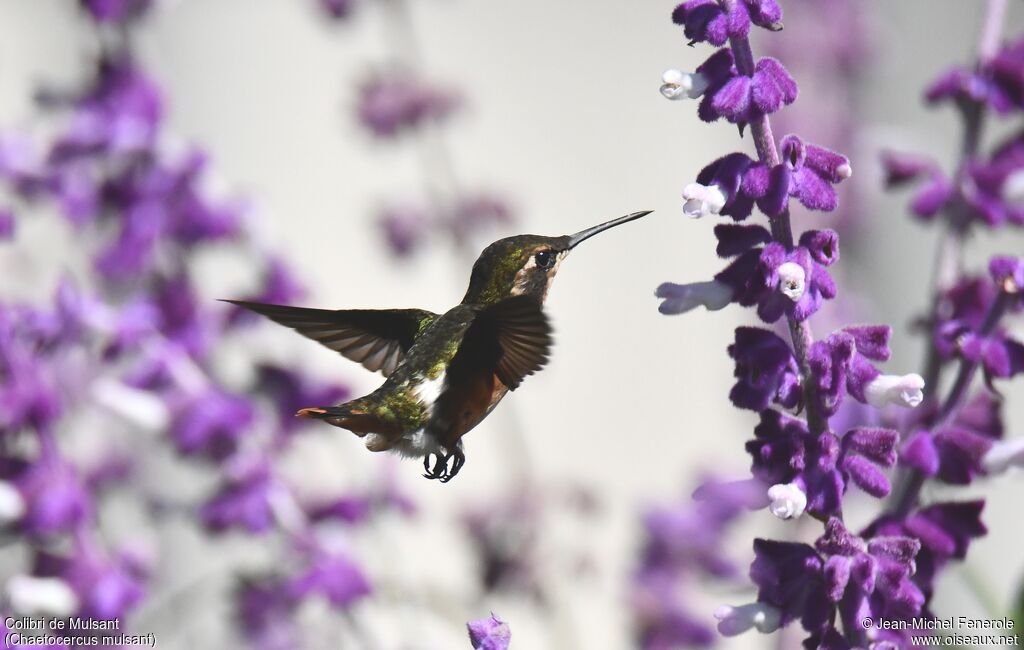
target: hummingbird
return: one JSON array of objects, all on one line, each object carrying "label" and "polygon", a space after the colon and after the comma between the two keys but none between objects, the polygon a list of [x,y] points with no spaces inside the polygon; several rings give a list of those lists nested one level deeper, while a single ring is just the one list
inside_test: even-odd
[{"label": "hummingbird", "polygon": [[552,329],[542,307],[561,262],[580,243],[608,229],[646,216],[651,211],[640,211],[565,236],[518,235],[497,240],[484,249],[473,265],[468,288],[461,302],[442,315],[420,309],[352,310],[326,310],[234,300],[225,301],[263,315],[386,377],[382,385],[368,395],[334,406],[318,406],[299,409],[297,416],[319,419],[357,434],[371,452],[394,451],[405,457],[422,458],[426,478],[446,483],[457,475],[465,462],[462,437],[482,421],[507,394],[547,363],[552,343]]}]

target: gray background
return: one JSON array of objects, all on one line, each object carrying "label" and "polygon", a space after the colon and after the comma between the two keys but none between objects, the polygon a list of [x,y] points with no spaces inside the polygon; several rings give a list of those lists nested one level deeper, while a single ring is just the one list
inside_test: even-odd
[{"label": "gray background", "polygon": [[[708,54],[706,47],[688,48],[668,17],[672,2],[427,0],[414,3],[414,17],[429,74],[461,85],[470,102],[448,137],[462,183],[500,188],[514,198],[521,220],[506,232],[566,233],[638,209],[655,209],[656,214],[586,243],[563,266],[547,303],[559,340],[552,362],[466,439],[468,462],[459,479],[446,486],[422,480],[413,461],[396,467],[403,484],[427,504],[419,523],[381,532],[398,551],[385,558],[366,540],[363,554],[382,583],[401,582],[422,599],[467,594],[473,582],[466,550],[452,529],[452,515],[514,483],[524,467],[539,477],[595,485],[604,513],[583,527],[555,526],[555,545],[592,548],[597,570],[582,580],[553,565],[550,586],[560,597],[557,617],[545,618],[528,604],[500,599],[446,608],[444,617],[412,613],[416,608],[370,604],[358,611],[391,647],[413,634],[426,642],[415,647],[462,648],[460,620],[493,609],[513,623],[516,648],[571,648],[563,629],[571,627],[581,648],[627,648],[626,580],[636,542],[638,504],[684,495],[701,473],[743,473],[748,461],[741,448],[756,418],[733,409],[726,398],[733,368],[725,353],[734,326],[749,316],[737,309],[669,318],[658,315],[652,289],[663,281],[703,281],[718,270],[710,224],[682,218],[680,190],[710,158],[749,145],[728,124],[702,125],[690,104],[666,102],[656,91],[664,67],[694,68]],[[210,150],[227,187],[258,200],[262,235],[279,245],[315,291],[309,302],[319,306],[447,308],[459,299],[468,276],[469,258],[448,246],[435,246],[409,264],[397,264],[383,251],[370,217],[381,195],[420,186],[419,166],[411,148],[371,142],[351,118],[357,83],[386,50],[385,28],[372,6],[335,30],[319,22],[312,3],[262,0],[179,0],[153,15],[137,41],[145,64],[167,90],[171,131]],[[884,145],[923,150],[949,162],[957,144],[957,122],[949,109],[925,112],[919,100],[922,85],[946,65],[971,57],[982,4],[976,1],[867,1],[875,36],[862,100],[866,152]],[[844,251],[843,269],[871,303],[866,319],[889,322],[898,334],[891,372],[915,371],[922,347],[907,334],[912,316],[923,306],[936,233],[906,218],[906,195],[881,197],[877,164],[870,155],[852,164],[873,198],[864,211],[867,247]],[[0,125],[31,126],[29,95],[37,80],[73,81],[85,70],[94,43],[64,1],[0,1]],[[974,491],[991,495],[986,517],[994,534],[974,546],[966,569],[949,572],[939,610],[948,616],[978,611],[979,604],[963,587],[966,576],[988,585],[994,601],[1003,607],[1021,573],[1020,474],[981,484]],[[19,239],[36,244],[32,262],[0,249],[0,271],[28,277],[30,282],[3,284],[3,294],[48,293],[69,235],[49,222],[24,224]],[[292,463],[325,484],[342,483],[375,465],[356,439],[333,433],[310,436]],[[220,606],[215,593],[197,595],[210,606],[173,622],[157,611],[146,618],[169,647],[218,647]],[[281,354],[299,354],[322,371],[368,392],[378,378],[270,327],[262,340]],[[1024,252],[1024,238],[1017,232],[972,241],[969,262],[979,265],[988,251]],[[737,535],[737,556],[744,556],[751,536],[785,534],[769,514],[757,513]],[[1024,389],[1010,387],[1009,434],[1018,436],[1024,423]],[[218,550],[185,538],[198,564],[219,562]],[[747,595],[711,593],[697,607],[746,600]],[[1014,2],[1008,21],[1010,33],[1023,27],[1021,5]],[[762,647],[763,639],[747,635],[724,647]],[[219,275],[208,280],[211,294],[229,281]],[[232,281],[245,280],[245,269],[233,269]]]}]

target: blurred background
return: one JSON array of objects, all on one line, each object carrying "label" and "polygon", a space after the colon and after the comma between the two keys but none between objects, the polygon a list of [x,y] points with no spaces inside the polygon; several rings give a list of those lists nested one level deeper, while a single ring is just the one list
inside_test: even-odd
[{"label": "blurred background", "polygon": [[[91,82],[99,53],[124,48],[159,90],[163,110],[156,139],[162,151],[203,150],[206,161],[198,192],[239,212],[228,237],[178,237],[195,307],[218,322],[233,317],[213,299],[264,295],[270,255],[307,291],[286,296],[298,305],[335,308],[417,307],[443,312],[461,299],[475,255],[491,240],[516,233],[565,234],[640,209],[655,214],[587,241],[564,263],[546,303],[558,340],[552,359],[466,438],[466,467],[450,485],[421,479],[420,463],[373,456],[354,435],[326,426],[304,426],[283,444],[266,443],[260,457],[300,503],[330,503],[324,532],[365,575],[374,592],[365,598],[348,597],[310,573],[304,588],[324,596],[299,606],[271,639],[252,631],[288,608],[270,598],[244,610],[238,576],[271,574],[295,560],[295,546],[259,524],[259,506],[230,502],[221,518],[203,506],[225,481],[246,484],[252,470],[193,462],[193,452],[92,413],[56,427],[65,454],[98,471],[119,450],[136,467],[117,478],[86,516],[106,547],[135,549],[144,595],[123,600],[130,631],[155,634],[161,647],[465,648],[463,622],[495,612],[511,624],[515,648],[637,648],[631,581],[644,535],[643,512],[654,504],[684,504],[701,479],[744,477],[750,460],[742,448],[757,418],[730,405],[733,366],[726,353],[735,326],[753,317],[737,308],[664,317],[652,292],[660,283],[705,281],[720,270],[710,223],[683,217],[681,191],[712,158],[752,146],[731,124],[699,122],[692,102],[668,102],[657,91],[664,68],[694,69],[711,51],[692,47],[669,19],[672,3],[409,0],[344,1],[182,0],[159,2],[138,20],[102,22],[69,0],[2,0],[0,4],[0,130],[46,141],[69,124],[62,102]],[[925,110],[921,90],[948,65],[972,61],[984,3],[947,0],[829,2],[827,9],[785,1],[786,31],[755,36],[755,51],[779,56],[801,84],[801,98],[779,116],[778,136],[790,131],[851,157],[855,176],[838,190],[850,212],[798,216],[802,224],[844,229],[839,280],[847,311],[818,322],[885,322],[895,329],[892,373],[919,371],[925,346],[912,325],[927,304],[939,228],[908,218],[907,193],[883,190],[882,149],[922,151],[950,167],[959,147],[959,121],[951,109]],[[9,202],[17,223],[13,241],[0,243],[0,300],[48,306],[63,281],[85,294],[97,288],[91,263],[102,236],[60,217],[71,199]],[[209,328],[200,366],[243,397],[259,362],[359,396],[379,386],[380,377],[274,324],[250,321]],[[936,607],[949,616],[1008,607],[1024,570],[1019,548],[1021,476],[1011,474],[970,488],[986,497],[990,535],[973,546],[967,562],[945,576]],[[764,511],[750,514],[729,535],[728,553],[745,574],[752,536],[783,536],[782,524]],[[981,268],[990,253],[1023,253],[1020,229],[978,233],[969,242],[965,266]],[[694,583],[689,596],[691,614],[708,625],[716,604],[751,600],[742,587]],[[6,584],[40,560],[14,536],[0,551],[0,576]],[[389,113],[388,82],[422,94],[421,114],[410,118]],[[1007,435],[1024,429],[1024,388],[1005,384]],[[341,511],[360,494],[377,509],[384,493],[389,504],[370,517]],[[764,638],[752,634],[719,641],[722,648],[763,648]],[[1024,28],[1024,7],[1012,2],[1006,21],[1007,36]],[[260,406],[237,437],[269,427]],[[806,55],[839,38],[840,60]],[[864,524],[878,505],[865,499],[848,516]],[[15,145],[7,144],[2,162],[12,173]],[[999,123],[985,137],[993,142],[1010,129]],[[121,281],[106,297],[132,295]]]}]

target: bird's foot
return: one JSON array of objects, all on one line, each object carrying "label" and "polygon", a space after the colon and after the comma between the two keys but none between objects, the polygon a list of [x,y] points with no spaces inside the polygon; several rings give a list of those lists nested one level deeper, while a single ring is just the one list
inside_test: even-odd
[{"label": "bird's foot", "polygon": [[424,456],[424,477],[438,480],[443,483],[447,483],[458,474],[465,462],[465,455],[459,447],[451,450],[444,449],[443,452],[431,452]]}]

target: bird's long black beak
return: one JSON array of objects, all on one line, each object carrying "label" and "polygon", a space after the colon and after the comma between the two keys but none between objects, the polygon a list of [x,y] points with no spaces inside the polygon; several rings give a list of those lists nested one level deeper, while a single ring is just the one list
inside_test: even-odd
[{"label": "bird's long black beak", "polygon": [[586,229],[569,236],[569,249],[573,248],[583,241],[599,233],[611,228],[643,217],[651,213],[653,211],[639,211],[624,216]]}]

